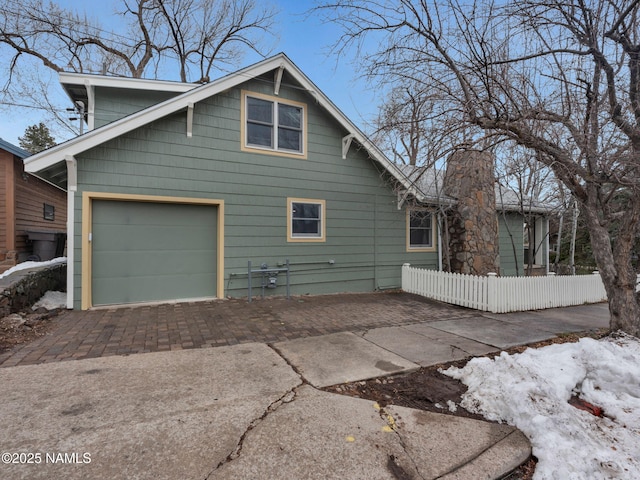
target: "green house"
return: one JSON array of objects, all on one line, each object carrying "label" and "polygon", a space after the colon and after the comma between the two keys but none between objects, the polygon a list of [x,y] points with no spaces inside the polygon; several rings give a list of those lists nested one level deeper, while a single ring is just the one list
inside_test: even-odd
[{"label": "green house", "polygon": [[416,187],[387,159],[283,53],[204,85],[61,73],[61,83],[84,116],[89,132],[24,160],[25,169],[67,189],[68,203],[68,307],[86,309],[98,306],[247,296],[249,270],[281,270],[273,274],[253,273],[253,292],[260,292],[267,277],[267,293],[284,295],[286,279],[284,269],[288,261],[291,295],[370,291],[399,287],[402,263],[438,269],[438,237],[433,216],[416,216],[399,198],[399,190],[416,194]]}]

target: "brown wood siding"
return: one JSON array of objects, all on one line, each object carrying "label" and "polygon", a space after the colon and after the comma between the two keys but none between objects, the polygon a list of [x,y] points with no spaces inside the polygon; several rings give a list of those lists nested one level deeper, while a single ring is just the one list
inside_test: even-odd
[{"label": "brown wood siding", "polygon": [[14,192],[12,180],[13,178],[13,154],[0,149],[0,261],[5,260],[7,251],[14,248],[14,242],[11,241],[14,229],[14,224],[12,219],[12,215],[14,202]]},{"label": "brown wood siding", "polygon": [[[27,242],[26,232],[31,230],[42,231],[40,230],[66,232],[66,219],[67,215],[66,204],[66,192],[59,189],[31,175],[23,176],[24,168],[21,160],[16,159],[15,166],[15,195],[16,201],[15,224],[16,250],[24,255],[31,251],[31,247]],[[44,220],[43,209],[45,203],[55,207],[55,216],[53,221]]]},{"label": "brown wood siding", "polygon": [[7,187],[6,183],[7,173],[7,166],[11,161],[11,155],[7,152],[0,150],[0,261],[4,260],[5,258],[7,247],[6,239],[7,229]]}]

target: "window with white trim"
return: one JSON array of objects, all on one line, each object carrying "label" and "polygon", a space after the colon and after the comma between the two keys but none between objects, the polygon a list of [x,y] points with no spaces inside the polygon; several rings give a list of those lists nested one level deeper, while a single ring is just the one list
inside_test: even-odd
[{"label": "window with white trim", "polygon": [[434,248],[434,240],[433,217],[432,213],[426,210],[408,210],[408,249],[430,249]]},{"label": "window with white trim", "polygon": [[302,199],[288,198],[288,241],[324,241],[325,235],[325,200],[320,200]]},{"label": "window with white trim", "polygon": [[256,148],[288,153],[304,154],[304,109],[302,105],[275,99],[262,95],[253,95],[246,93],[245,98],[245,146],[249,148]]}]

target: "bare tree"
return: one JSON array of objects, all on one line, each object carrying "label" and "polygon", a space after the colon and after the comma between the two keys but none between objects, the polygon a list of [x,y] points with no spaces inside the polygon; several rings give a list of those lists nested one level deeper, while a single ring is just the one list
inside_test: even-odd
[{"label": "bare tree", "polygon": [[436,92],[425,90],[422,80],[408,80],[405,84],[392,88],[380,107],[379,113],[374,122],[373,139],[396,163],[431,167],[454,151],[463,143],[462,137],[455,137],[452,133],[459,129],[460,123],[451,124],[447,111],[441,113],[442,97]]},{"label": "bare tree", "polygon": [[14,79],[11,86],[0,92],[0,107],[14,113],[15,108],[37,111],[56,138],[67,138],[71,135],[78,135],[78,128],[69,121],[69,113],[66,109],[68,103],[61,103],[56,95],[49,94],[59,88],[59,83],[53,70],[43,72],[37,70],[37,66],[32,61],[28,67],[23,66],[18,78]]},{"label": "bare tree", "polygon": [[164,46],[155,43],[149,28],[156,27],[147,23],[147,11],[152,0],[136,0],[134,9],[124,0],[126,11],[123,15],[128,30],[120,34],[106,30],[98,23],[76,12],[64,9],[54,3],[46,3],[41,0],[28,0],[21,2],[14,0],[2,0],[0,6],[0,43],[13,52],[8,66],[9,83],[13,78],[20,60],[24,57],[32,57],[38,60],[45,66],[55,71],[100,72],[124,75],[138,78],[142,76],[153,57]]},{"label": "bare tree", "polygon": [[[14,51],[7,68],[10,80],[21,57],[30,56],[39,60],[44,65],[56,71],[101,72],[138,78],[148,76],[174,61],[180,66],[180,81],[197,81],[208,77],[215,63],[236,65],[245,49],[263,53],[263,35],[270,32],[276,12],[266,4],[250,0],[122,0],[121,18],[126,29],[119,32],[108,30],[96,21],[71,10],[64,9],[54,3],[45,3],[41,0],[0,0],[0,43]],[[155,71],[148,72],[151,64],[155,62]]]},{"label": "bare tree", "polygon": [[242,50],[246,49],[262,53],[260,38],[262,34],[268,34],[273,26],[275,12],[256,0],[154,0],[153,5],[158,11],[159,23],[164,24],[170,39],[166,48],[173,54],[180,66],[180,80],[186,82],[192,69],[199,75],[199,81],[207,83],[215,63],[226,63],[234,65],[242,55]]},{"label": "bare tree", "polygon": [[[525,257],[521,258],[521,253],[512,245],[515,258],[516,270],[519,271],[519,263],[523,262],[526,266],[525,275],[533,274],[534,260],[538,252],[546,246],[548,233],[544,236],[535,234],[537,221],[542,212],[548,216],[559,213],[562,208],[561,198],[553,172],[535,157],[535,152],[512,143],[496,146],[496,174],[499,197],[503,204],[507,203],[512,208],[516,208],[523,220],[524,226],[524,240],[528,246]],[[508,230],[508,222],[504,222]],[[503,208],[503,215],[507,212]]]},{"label": "bare tree", "polygon": [[[358,48],[365,72],[373,77],[402,82],[420,75],[426,87],[445,95],[449,111],[468,127],[468,141],[478,141],[487,136],[495,141],[511,142],[534,151],[537,160],[548,166],[581,205],[581,212],[590,233],[595,259],[608,295],[612,329],[620,329],[640,337],[640,306],[636,292],[636,273],[632,264],[632,251],[640,226],[640,79],[639,0],[509,0],[498,2],[490,0],[462,3],[455,0],[338,0],[320,9],[345,29],[337,51],[344,53],[352,46]],[[375,48],[363,49],[367,39],[373,39]]]}]

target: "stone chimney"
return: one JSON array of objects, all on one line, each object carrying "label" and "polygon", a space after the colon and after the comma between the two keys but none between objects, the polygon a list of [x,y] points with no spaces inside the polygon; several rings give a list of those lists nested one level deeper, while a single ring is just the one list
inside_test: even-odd
[{"label": "stone chimney", "polygon": [[457,151],[449,157],[443,185],[443,192],[448,196],[457,199],[457,203],[453,208],[448,218],[449,250],[452,271],[465,274],[482,275],[492,272],[499,273],[498,221],[496,211],[494,164],[493,154],[476,150]]}]

